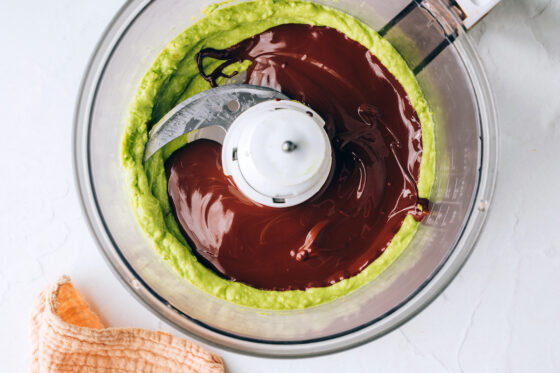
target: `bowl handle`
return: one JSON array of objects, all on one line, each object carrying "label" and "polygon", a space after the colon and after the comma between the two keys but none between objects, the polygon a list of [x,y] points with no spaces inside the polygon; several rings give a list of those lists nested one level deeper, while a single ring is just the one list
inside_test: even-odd
[{"label": "bowl handle", "polygon": [[472,27],[480,20],[498,4],[500,0],[455,0],[456,2],[463,12],[465,16],[463,23],[467,30]]}]

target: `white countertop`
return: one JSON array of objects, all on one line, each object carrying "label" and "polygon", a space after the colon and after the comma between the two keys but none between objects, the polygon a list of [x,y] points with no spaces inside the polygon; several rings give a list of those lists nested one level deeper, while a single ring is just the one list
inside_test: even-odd
[{"label": "white countertop", "polygon": [[[474,253],[458,276],[438,299],[413,320],[383,338],[346,352],[323,357],[295,360],[275,360],[245,356],[212,348],[224,357],[229,372],[303,372],[324,371],[435,372],[454,371],[477,372],[560,372],[560,93],[560,0],[502,0],[501,4],[471,32],[483,61],[494,90],[500,117],[501,159],[497,188],[489,220]],[[75,284],[109,325],[168,330],[177,334],[140,305],[123,287],[108,269],[88,231],[74,187],[71,154],[71,133],[74,105],[81,77],[90,54],[103,29],[123,2],[114,0],[48,1],[1,2],[0,33],[1,56],[0,105],[3,124],[0,139],[0,365],[5,372],[26,372],[29,362],[28,324],[31,302],[39,291],[65,273],[71,276]]]}]

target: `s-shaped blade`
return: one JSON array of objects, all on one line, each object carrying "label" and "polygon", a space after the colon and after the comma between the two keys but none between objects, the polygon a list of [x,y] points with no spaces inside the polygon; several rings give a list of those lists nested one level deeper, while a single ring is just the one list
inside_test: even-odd
[{"label": "s-shaped blade", "polygon": [[144,161],[148,160],[153,154],[173,140],[187,133],[192,133],[188,140],[190,142],[203,138],[209,139],[222,143],[228,129],[234,120],[247,109],[261,102],[277,99],[285,100],[289,98],[283,94],[270,88],[243,84],[232,84],[207,90],[191,97],[179,104],[163,117],[150,131],[144,154]]}]

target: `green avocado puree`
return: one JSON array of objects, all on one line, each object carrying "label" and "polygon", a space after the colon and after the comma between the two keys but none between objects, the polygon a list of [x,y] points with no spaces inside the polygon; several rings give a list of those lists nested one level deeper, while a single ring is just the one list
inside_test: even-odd
[{"label": "green avocado puree", "polygon": [[[433,124],[429,110],[414,76],[396,50],[373,30],[353,17],[334,9],[309,2],[282,0],[259,0],[251,2],[245,2],[216,9],[181,33],[162,51],[142,80],[130,107],[122,142],[122,159],[133,209],[140,225],[160,256],[187,281],[211,295],[239,305],[265,309],[301,309],[325,303],[347,294],[375,278],[395,260],[411,241],[418,224],[411,216],[407,216],[400,229],[382,255],[357,275],[327,287],[293,291],[270,291],[257,289],[244,284],[223,279],[197,261],[181,232],[174,217],[168,200],[164,161],[173,151],[184,144],[185,139],[179,138],[154,155],[144,165],[143,156],[149,128],[177,104],[189,97],[210,88],[208,83],[199,76],[194,55],[201,49],[207,47],[223,49],[280,24],[299,23],[331,27],[336,29],[369,49],[379,59],[404,87],[420,119],[422,130],[423,149],[418,186],[420,197],[429,198],[434,172]],[[248,63],[231,65],[226,72],[247,69]],[[207,72],[220,61],[212,61],[207,64]]]}]

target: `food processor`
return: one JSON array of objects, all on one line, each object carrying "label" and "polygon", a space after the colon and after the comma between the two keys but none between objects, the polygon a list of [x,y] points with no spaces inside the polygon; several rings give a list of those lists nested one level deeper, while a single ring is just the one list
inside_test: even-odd
[{"label": "food processor", "polygon": [[[193,23],[203,10],[222,5],[206,0],[176,1],[172,0],[128,1],[109,25],[92,58],[84,79],[76,110],[74,141],[75,171],[85,213],[102,252],[117,275],[138,299],[161,318],[196,339],[240,352],[277,357],[317,355],[346,349],[376,338],[394,329],[412,317],[433,300],[455,276],[471,252],[488,213],[496,176],[498,146],[495,109],[490,89],[479,60],[466,32],[498,1],[371,1],[348,0],[316,2],[352,15],[378,32],[393,44],[414,73],[431,110],[435,124],[436,169],[429,215],[423,220],[407,248],[390,266],[375,279],[352,293],[325,304],[301,310],[271,311],[240,306],[213,297],[188,283],[160,258],[136,221],[125,186],[121,163],[120,144],[128,108],[142,77],[162,49],[179,33]],[[330,165],[323,162],[314,173],[293,200],[289,192],[285,197],[260,178],[258,172],[245,172],[248,184],[261,183],[260,194],[273,206],[278,203],[300,203],[319,185]],[[273,100],[253,103],[246,110],[242,110],[228,128],[219,129],[202,137],[223,141],[228,155],[243,146],[245,136],[235,135],[234,127],[246,127],[242,116],[260,105],[260,116],[266,111],[265,105],[280,105]],[[289,156],[298,144],[288,136],[280,135],[274,157]],[[226,167],[238,183],[242,166],[258,170],[253,158],[241,161],[234,155],[231,160],[237,161]],[[320,127],[320,122],[308,121],[310,133]],[[182,109],[176,108],[162,120],[167,122]],[[223,86],[235,93],[245,87]],[[296,116],[298,108],[290,106],[291,114]],[[329,160],[326,146],[324,155],[321,160]],[[156,137],[157,125],[150,136]]]}]

